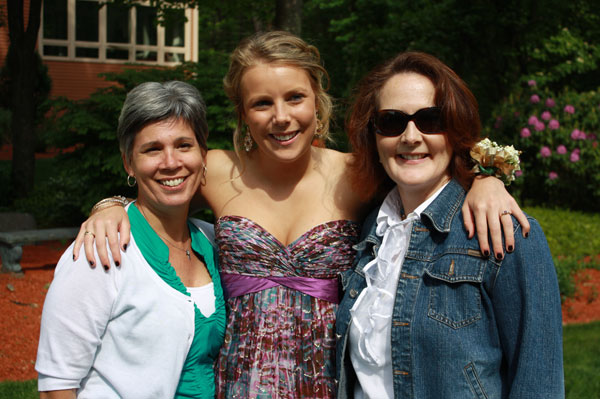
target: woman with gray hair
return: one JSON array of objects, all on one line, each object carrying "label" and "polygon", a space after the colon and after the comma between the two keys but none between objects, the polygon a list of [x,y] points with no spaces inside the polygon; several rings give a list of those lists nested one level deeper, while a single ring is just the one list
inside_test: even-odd
[{"label": "woman with gray hair", "polygon": [[225,325],[225,307],[214,249],[209,237],[213,235],[212,226],[187,217],[191,198],[205,181],[207,139],[206,107],[198,91],[189,84],[174,81],[165,83],[149,82],[139,85],[128,94],[119,119],[118,137],[128,184],[138,186],[138,199],[127,207],[132,233],[128,250],[120,254],[122,270],[84,267],[85,255],[73,260],[70,247],[59,262],[44,305],[36,369],[39,374],[38,386],[42,398],[210,398],[215,396],[213,364],[223,340]]}]

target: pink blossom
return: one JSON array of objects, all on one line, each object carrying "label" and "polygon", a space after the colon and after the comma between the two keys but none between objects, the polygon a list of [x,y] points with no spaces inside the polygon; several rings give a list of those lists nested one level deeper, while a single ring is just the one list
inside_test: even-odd
[{"label": "pink blossom", "polygon": [[565,112],[570,114],[574,114],[575,110],[574,106],[570,105],[566,105],[564,108],[564,110]]},{"label": "pink blossom", "polygon": [[539,121],[537,117],[538,116],[533,115],[531,116],[530,116],[528,120],[528,124],[532,126],[535,126]]},{"label": "pink blossom", "polygon": [[551,115],[549,111],[545,111],[541,114],[541,118],[546,121],[550,120],[551,119]]},{"label": "pink blossom", "polygon": [[571,154],[570,157],[570,161],[574,163],[580,160],[580,155],[579,151],[574,150]]},{"label": "pink blossom", "polygon": [[558,129],[560,125],[558,121],[556,119],[552,119],[549,123],[548,125],[549,129],[553,130],[557,130]]},{"label": "pink blossom", "polygon": [[552,171],[550,173],[549,171],[548,178],[551,180],[553,180],[558,178],[558,174],[556,172]]},{"label": "pink blossom", "polygon": [[517,178],[521,176],[522,176],[523,173],[522,170],[518,170],[516,171],[515,172],[515,177],[517,177]]},{"label": "pink blossom", "polygon": [[571,138],[574,140],[582,140],[586,138],[586,134],[583,132],[577,129],[574,129],[571,134]]},{"label": "pink blossom", "polygon": [[551,108],[555,106],[556,105],[555,101],[551,98],[547,98],[545,102],[546,107]]},{"label": "pink blossom", "polygon": [[531,134],[530,130],[526,127],[524,127],[523,129],[522,127],[520,134],[522,138],[526,138],[531,136]]},{"label": "pink blossom", "polygon": [[545,128],[545,124],[543,122],[539,121],[535,124],[535,126],[534,127],[536,131],[543,131]]},{"label": "pink blossom", "polygon": [[550,148],[547,146],[543,146],[540,151],[540,155],[545,158],[551,156],[552,153]]},{"label": "pink blossom", "polygon": [[556,150],[558,154],[566,154],[567,152],[567,150],[565,146],[563,145],[559,145]]},{"label": "pink blossom", "polygon": [[527,82],[529,87],[535,87],[536,85],[536,81],[532,79],[533,80],[528,80],[528,82]]},{"label": "pink blossom", "polygon": [[530,101],[531,103],[536,104],[540,102],[540,97],[536,94],[535,94],[530,97]]}]

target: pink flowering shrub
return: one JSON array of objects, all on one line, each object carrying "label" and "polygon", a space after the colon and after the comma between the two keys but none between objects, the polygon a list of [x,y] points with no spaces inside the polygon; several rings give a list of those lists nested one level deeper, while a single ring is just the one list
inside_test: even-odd
[{"label": "pink flowering shrub", "polygon": [[491,139],[503,144],[510,145],[521,151],[521,165],[522,173],[511,186],[514,194],[523,202],[535,205],[541,204],[565,206],[574,209],[600,211],[600,149],[598,143],[598,134],[600,134],[600,90],[585,92],[578,92],[566,89],[561,92],[553,92],[545,85],[534,79],[528,79],[501,104],[496,109],[490,124],[486,124],[484,130]]}]

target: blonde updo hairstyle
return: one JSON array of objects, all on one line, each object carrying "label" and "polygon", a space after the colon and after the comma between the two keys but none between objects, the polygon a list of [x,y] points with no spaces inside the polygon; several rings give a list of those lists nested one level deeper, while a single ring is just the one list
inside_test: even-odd
[{"label": "blonde updo hairstyle", "polygon": [[244,73],[248,68],[256,65],[273,63],[300,68],[308,73],[316,99],[317,114],[323,126],[318,136],[325,140],[329,140],[329,122],[333,107],[331,97],[326,93],[329,83],[329,77],[325,69],[322,65],[318,49],[293,34],[283,31],[272,31],[264,33],[258,33],[243,40],[231,54],[229,69],[224,79],[224,88],[227,95],[234,105],[237,116],[237,125],[233,136],[235,150],[239,157],[243,145],[244,136],[243,129],[243,100],[241,92],[241,81]]}]

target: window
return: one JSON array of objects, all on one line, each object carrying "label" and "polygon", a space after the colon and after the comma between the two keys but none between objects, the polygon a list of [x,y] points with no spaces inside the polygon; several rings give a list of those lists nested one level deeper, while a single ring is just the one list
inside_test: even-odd
[{"label": "window", "polygon": [[129,7],[122,4],[103,3],[96,0],[45,0],[43,4],[42,27],[39,40],[42,56],[46,59],[64,59],[97,62],[138,62],[156,64],[170,64],[186,61],[197,61],[196,51],[193,47],[197,40],[197,10],[183,9],[170,12],[164,26],[156,26],[156,10],[142,3]]}]

